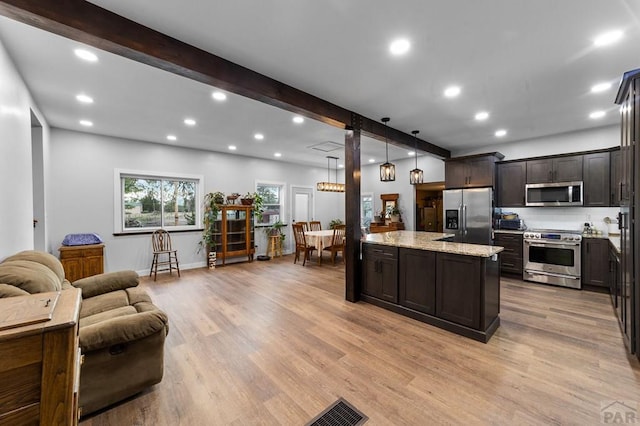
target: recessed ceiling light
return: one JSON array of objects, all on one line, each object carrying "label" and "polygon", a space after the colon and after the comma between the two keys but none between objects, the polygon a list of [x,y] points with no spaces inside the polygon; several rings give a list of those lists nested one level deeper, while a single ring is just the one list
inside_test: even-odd
[{"label": "recessed ceiling light", "polygon": [[91,62],[96,62],[98,61],[98,57],[94,53],[87,50],[78,48],[74,50],[75,55],[80,58],[86,61]]},{"label": "recessed ceiling light", "polygon": [[413,151],[409,151],[408,154],[408,156],[414,156],[415,154],[415,152]]},{"label": "recessed ceiling light", "polygon": [[612,84],[608,82],[604,82],[595,85],[591,87],[591,92],[596,93],[602,92],[607,90],[611,88]]},{"label": "recessed ceiling light", "polygon": [[282,155],[281,153],[277,152],[275,154],[274,152],[274,157],[281,157]]},{"label": "recessed ceiling light", "polygon": [[218,101],[222,101],[226,100],[227,96],[225,93],[218,91],[214,92],[212,94],[213,99],[217,100]]},{"label": "recessed ceiling light", "polygon": [[80,94],[76,96],[76,99],[80,102],[88,104],[90,104],[94,102],[93,98],[85,94]]},{"label": "recessed ceiling light", "polygon": [[591,113],[590,113],[589,117],[592,119],[596,119],[603,118],[606,114],[606,112],[601,110],[597,111],[595,111]]},{"label": "recessed ceiling light", "polygon": [[507,133],[508,132],[504,129],[500,129],[496,131],[495,134],[496,137],[502,137],[506,135]]},{"label": "recessed ceiling light", "polygon": [[255,135],[254,133],[254,138],[257,140],[262,140],[264,139],[264,135],[260,133],[256,133]]},{"label": "recessed ceiling light", "polygon": [[485,111],[481,111],[481,112],[476,113],[474,118],[476,119],[474,120],[481,121],[485,120],[489,117],[489,113]]},{"label": "recessed ceiling light", "polygon": [[458,96],[461,92],[461,88],[458,86],[451,86],[447,88],[446,88],[444,92],[444,95],[449,98],[452,98]]},{"label": "recessed ceiling light", "polygon": [[82,126],[89,127],[93,126],[93,122],[92,122],[88,120],[80,120],[79,122]]},{"label": "recessed ceiling light", "polygon": [[299,124],[303,123],[304,122],[304,118],[301,116],[294,116],[292,120],[294,123]]},{"label": "recessed ceiling light", "polygon": [[374,163],[375,161],[375,159],[373,158],[371,158],[367,161],[370,163]]},{"label": "recessed ceiling light", "polygon": [[172,141],[176,141],[177,139],[178,138],[174,135],[171,134],[166,136],[167,140]]},{"label": "recessed ceiling light", "polygon": [[616,31],[611,31],[600,35],[595,38],[593,43],[595,47],[600,47],[612,44],[616,42],[622,38],[623,32],[619,30],[614,30]]},{"label": "recessed ceiling light", "polygon": [[400,55],[404,54],[408,52],[411,46],[409,40],[402,38],[401,39],[397,39],[392,42],[389,47],[390,52],[394,55]]},{"label": "recessed ceiling light", "polygon": [[186,118],[185,120],[184,118],[184,124],[188,126],[194,126],[196,125],[196,121],[194,119],[190,118]]},{"label": "recessed ceiling light", "polygon": [[338,167],[339,168],[344,168],[344,165],[343,164],[339,164]]},{"label": "recessed ceiling light", "polygon": [[229,150],[234,151],[238,148],[234,145],[229,145],[228,148]]}]

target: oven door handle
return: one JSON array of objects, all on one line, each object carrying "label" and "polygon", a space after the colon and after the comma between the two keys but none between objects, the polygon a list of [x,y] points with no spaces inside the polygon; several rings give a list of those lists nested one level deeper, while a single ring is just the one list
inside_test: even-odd
[{"label": "oven door handle", "polygon": [[525,240],[525,243],[530,246],[535,247],[541,247],[543,248],[549,245],[562,246],[571,247],[575,247],[580,245],[580,242],[571,243],[563,242],[550,242],[552,241],[546,242],[536,242],[529,240]]},{"label": "oven door handle", "polygon": [[526,269],[525,272],[531,275],[541,275],[558,277],[577,280],[580,280],[581,277],[577,277],[575,276],[562,274],[545,272],[543,271],[530,270]]}]

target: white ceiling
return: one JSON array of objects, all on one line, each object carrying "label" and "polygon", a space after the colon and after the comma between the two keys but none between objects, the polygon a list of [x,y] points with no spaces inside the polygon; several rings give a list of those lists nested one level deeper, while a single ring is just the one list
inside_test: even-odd
[{"label": "white ceiling", "polygon": [[[390,125],[407,133],[418,128],[422,139],[453,151],[619,123],[619,115],[613,101],[621,73],[640,66],[637,49],[640,44],[640,0],[620,0],[468,0],[388,2],[365,0],[311,2],[287,1],[181,2],[156,0],[151,7],[127,0],[103,0],[91,2],[147,26],[375,120],[390,115]],[[237,145],[237,154],[273,158],[273,152],[282,152],[281,160],[326,167],[325,154],[307,147],[327,140],[343,143],[344,131],[308,119],[301,125],[292,124],[291,113],[231,94],[223,104],[210,99],[213,88],[98,50],[99,62],[91,65],[75,58],[72,51],[79,44],[3,18],[0,22],[0,37],[26,81],[39,107],[52,126],[87,131],[77,123],[84,117],[96,123],[89,131],[114,136],[226,152],[229,144]],[[596,49],[592,40],[601,33],[616,29],[625,31],[620,43]],[[371,157],[384,161],[384,144],[363,138],[363,164]],[[398,36],[411,40],[411,50],[400,58],[388,54],[388,44]],[[462,86],[462,94],[453,100],[443,97],[443,90],[450,84]],[[79,105],[73,97],[81,91],[93,95],[94,105]],[[610,90],[597,94],[590,93],[591,86],[605,80],[613,84]],[[407,158],[407,151],[389,145],[390,158]],[[472,118],[478,110],[490,111],[490,119],[478,123]],[[588,118],[593,110],[605,110],[608,114],[598,121]],[[181,120],[193,116],[199,124],[188,129]],[[493,133],[499,128],[507,129],[508,135],[498,140]],[[257,143],[252,136],[257,131],[265,133],[265,140]],[[168,133],[178,135],[176,143],[165,140]],[[343,151],[332,152],[343,159]]]}]

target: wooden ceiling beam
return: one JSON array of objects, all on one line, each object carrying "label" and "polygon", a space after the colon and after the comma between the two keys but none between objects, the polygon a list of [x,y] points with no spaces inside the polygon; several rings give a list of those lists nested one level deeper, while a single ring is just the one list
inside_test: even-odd
[{"label": "wooden ceiling beam", "polygon": [[[80,0],[1,0],[0,5],[0,14],[27,24],[142,63],[234,93],[342,128],[353,128],[353,118],[356,114],[344,108],[205,51],[168,36],[88,2]],[[376,121],[359,116],[358,122],[365,134],[384,141],[384,126]],[[414,146],[413,136],[389,127],[388,134],[390,143],[410,147]],[[419,139],[418,149],[443,158],[450,158],[450,151]]]}]

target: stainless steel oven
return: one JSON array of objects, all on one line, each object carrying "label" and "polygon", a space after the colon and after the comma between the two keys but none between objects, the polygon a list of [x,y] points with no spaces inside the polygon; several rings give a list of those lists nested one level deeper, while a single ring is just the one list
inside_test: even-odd
[{"label": "stainless steel oven", "polygon": [[525,231],[523,242],[523,255],[524,261],[523,276],[524,280],[544,283],[579,289],[581,288],[581,235],[573,232],[551,230]]}]

